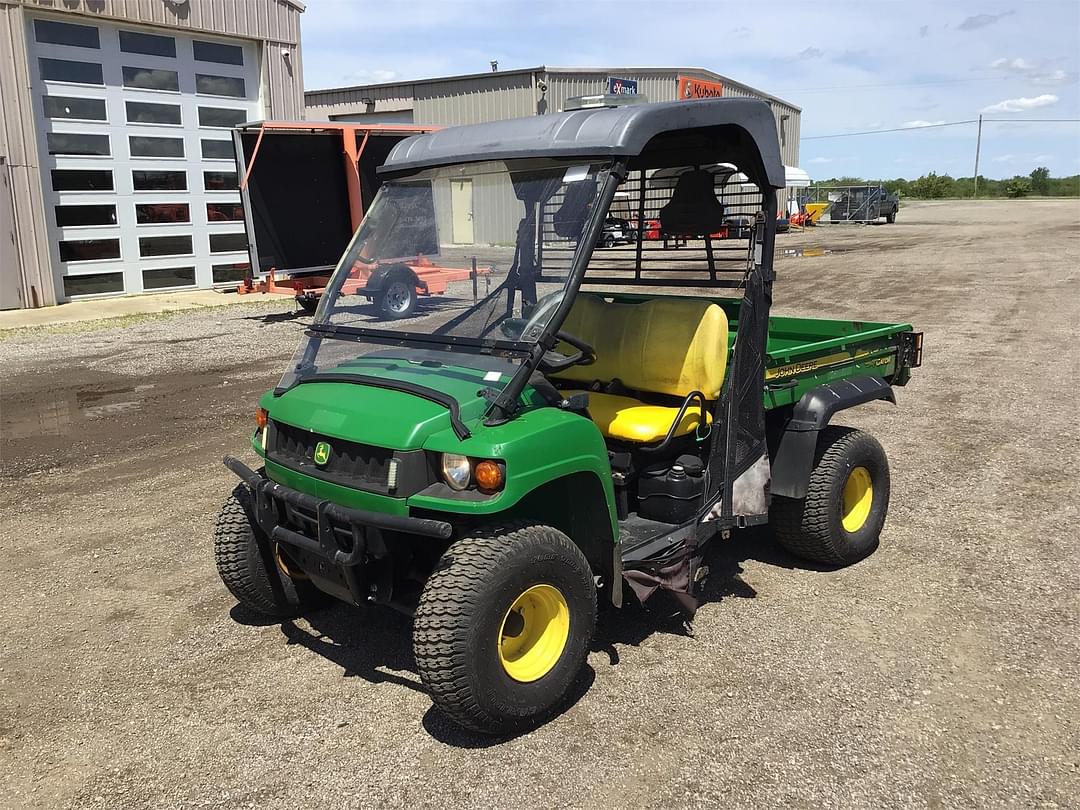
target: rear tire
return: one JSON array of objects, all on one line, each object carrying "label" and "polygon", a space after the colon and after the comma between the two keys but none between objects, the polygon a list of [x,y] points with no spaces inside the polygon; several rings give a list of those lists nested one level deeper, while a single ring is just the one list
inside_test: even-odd
[{"label": "rear tire", "polygon": [[806,498],[796,499],[774,496],[770,510],[770,522],[781,545],[797,556],[831,565],[844,566],[865,558],[877,548],[887,512],[890,490],[889,468],[884,450],[874,437],[869,434],[849,427],[829,426],[820,432]]},{"label": "rear tire", "polygon": [[248,609],[263,615],[276,618],[285,618],[299,615],[305,607],[317,600],[315,590],[308,582],[296,581],[282,571],[275,559],[275,546],[258,527],[254,519],[254,506],[252,493],[242,484],[236,487],[223,506],[216,521],[214,532],[214,553],[217,570],[223,582],[235,598]]},{"label": "rear tire", "polygon": [[455,541],[445,553],[424,588],[414,619],[414,654],[420,676],[438,708],[458,725],[487,734],[507,734],[531,728],[554,712],[563,703],[587,657],[596,619],[596,590],[590,566],[581,551],[564,533],[542,525],[520,525],[499,528]]}]

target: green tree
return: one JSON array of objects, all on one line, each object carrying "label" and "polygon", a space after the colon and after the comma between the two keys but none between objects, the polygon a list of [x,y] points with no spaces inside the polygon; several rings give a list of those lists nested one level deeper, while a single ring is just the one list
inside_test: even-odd
[{"label": "green tree", "polygon": [[1032,189],[1032,184],[1029,178],[1021,176],[1017,176],[1005,182],[1005,194],[1010,198],[1019,198],[1026,197]]},{"label": "green tree", "polygon": [[1048,167],[1038,167],[1030,173],[1031,187],[1034,193],[1041,195],[1047,195],[1049,191],[1050,173]]},{"label": "green tree", "polygon": [[938,199],[950,196],[954,182],[950,175],[938,175],[934,172],[930,172],[909,183],[909,193],[915,197],[925,199]]}]

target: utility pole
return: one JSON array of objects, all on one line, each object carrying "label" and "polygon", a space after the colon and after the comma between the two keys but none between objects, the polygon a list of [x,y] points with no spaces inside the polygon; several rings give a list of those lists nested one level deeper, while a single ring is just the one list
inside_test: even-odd
[{"label": "utility pole", "polygon": [[981,145],[981,135],[983,116],[980,114],[978,121],[978,129],[976,149],[974,175],[974,187],[973,198],[977,198],[978,184],[980,151]]}]

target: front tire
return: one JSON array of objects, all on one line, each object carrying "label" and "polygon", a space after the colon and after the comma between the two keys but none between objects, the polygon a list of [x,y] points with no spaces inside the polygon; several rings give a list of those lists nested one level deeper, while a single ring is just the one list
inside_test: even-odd
[{"label": "front tire", "polygon": [[874,437],[869,434],[849,427],[829,426],[820,433],[806,496],[803,500],[774,496],[770,512],[770,522],[779,543],[796,556],[832,565],[845,566],[865,558],[877,548],[887,512],[890,490],[889,468],[884,450]]},{"label": "front tire", "polygon": [[487,734],[507,734],[532,727],[555,711],[565,699],[587,656],[596,620],[596,590],[590,566],[578,547],[565,534],[545,525],[526,525],[496,529],[458,540],[446,551],[425,585],[414,619],[414,653],[419,673],[436,706],[457,724]]},{"label": "front tire", "polygon": [[896,211],[894,210],[886,214],[886,222],[889,224],[894,224],[896,220]]},{"label": "front tire", "polygon": [[256,613],[275,618],[287,618],[300,614],[307,603],[314,600],[310,583],[295,580],[284,571],[289,567],[285,553],[277,549],[255,522],[252,493],[242,484],[236,487],[223,506],[216,521],[214,532],[214,552],[216,565],[219,575],[229,591],[243,605]]}]

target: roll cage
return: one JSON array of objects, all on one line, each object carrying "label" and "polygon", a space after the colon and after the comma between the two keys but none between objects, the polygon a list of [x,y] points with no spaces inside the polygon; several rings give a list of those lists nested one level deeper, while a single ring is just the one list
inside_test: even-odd
[{"label": "roll cage", "polygon": [[[741,290],[739,300],[731,302],[739,324],[727,376],[713,415],[707,499],[711,519],[734,526],[735,515],[758,514],[763,510],[740,506],[738,480],[767,459],[763,397],[769,310],[771,305],[778,191],[785,183],[772,109],[764,102],[747,99],[712,99],[571,112],[448,129],[407,139],[396,146],[379,172],[387,180],[435,167],[490,160],[552,159],[611,162],[573,249],[559,248],[559,212],[568,202],[566,193],[539,200],[536,212],[527,204],[509,278],[528,304],[529,282],[566,280],[564,294],[533,345],[495,340],[456,344],[465,349],[525,356],[520,369],[500,392],[490,392],[485,424],[496,425],[512,419],[521,408],[521,396],[545,358],[565,339],[559,333],[582,288],[607,296],[629,292],[628,288],[653,288],[673,294],[714,291],[727,298]],[[621,250],[624,263],[594,253],[618,190],[634,207],[617,213],[636,223],[635,241]],[[540,271],[529,279],[528,269]]]}]

